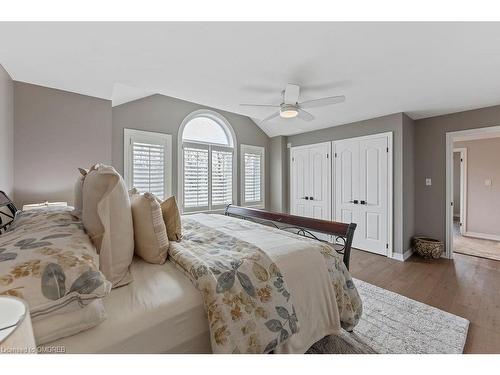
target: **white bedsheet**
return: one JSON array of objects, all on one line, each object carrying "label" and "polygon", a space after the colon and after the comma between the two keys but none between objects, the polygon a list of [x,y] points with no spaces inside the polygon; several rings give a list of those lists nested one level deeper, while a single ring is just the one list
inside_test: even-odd
[{"label": "white bedsheet", "polygon": [[131,270],[134,281],[127,285],[113,290],[104,301],[107,319],[98,326],[78,334],[51,342],[45,345],[65,346],[67,353],[211,353],[211,348],[206,315],[200,293],[182,273],[169,260],[163,265],[149,264],[139,259],[134,259]]}]

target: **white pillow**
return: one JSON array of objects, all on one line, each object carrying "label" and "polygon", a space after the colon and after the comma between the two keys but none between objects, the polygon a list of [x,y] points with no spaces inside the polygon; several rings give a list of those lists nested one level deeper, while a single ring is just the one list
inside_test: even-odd
[{"label": "white pillow", "polygon": [[113,167],[100,164],[86,175],[83,185],[83,207],[82,220],[87,233],[93,242],[99,254],[100,269],[114,287],[125,285],[132,281],[129,269],[134,253],[134,240],[133,225],[130,201],[123,179]]}]

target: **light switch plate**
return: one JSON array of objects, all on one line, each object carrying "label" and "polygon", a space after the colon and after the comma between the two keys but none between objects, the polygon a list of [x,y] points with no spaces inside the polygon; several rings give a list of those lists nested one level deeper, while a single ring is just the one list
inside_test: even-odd
[{"label": "light switch plate", "polygon": [[484,186],[491,186],[492,184],[492,180],[490,179],[486,179],[484,184],[486,185]]},{"label": "light switch plate", "polygon": [[426,178],[426,186],[430,186],[432,185],[432,181],[431,178]]}]

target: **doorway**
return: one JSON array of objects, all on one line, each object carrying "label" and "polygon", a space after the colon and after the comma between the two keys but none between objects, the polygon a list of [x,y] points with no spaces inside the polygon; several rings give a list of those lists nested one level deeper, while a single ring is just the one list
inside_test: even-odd
[{"label": "doorway", "polygon": [[476,129],[446,133],[446,191],[447,201],[449,205],[446,214],[447,237],[446,242],[446,256],[451,259],[454,253],[458,253],[491,259],[500,260],[500,228],[498,224],[500,220],[500,166],[500,126]]}]

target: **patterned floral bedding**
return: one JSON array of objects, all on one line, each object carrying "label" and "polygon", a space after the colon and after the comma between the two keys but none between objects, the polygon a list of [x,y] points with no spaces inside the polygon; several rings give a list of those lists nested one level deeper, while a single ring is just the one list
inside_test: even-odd
[{"label": "patterned floral bedding", "polygon": [[282,275],[276,264],[265,253],[255,246],[214,230],[189,217],[183,219],[183,238],[181,243],[172,243],[170,250],[171,258],[181,270],[185,272],[194,284],[202,293],[210,327],[212,348],[215,353],[266,353],[275,349],[277,345],[298,331],[298,325],[294,308],[290,301],[290,295]]},{"label": "patterned floral bedding", "polygon": [[[301,322],[296,313],[294,303],[302,302],[302,295],[297,296],[290,292],[287,282],[296,280],[287,280],[273,258],[294,257],[294,250],[279,249],[279,245],[273,247],[279,251],[267,253],[250,241],[241,240],[241,233],[248,233],[249,238],[254,238],[252,232],[257,230],[265,236],[274,237],[276,229],[220,215],[192,215],[183,217],[183,238],[181,242],[171,244],[169,252],[172,261],[187,275],[202,294],[207,312],[211,336],[212,349],[214,353],[265,353],[278,349],[299,333],[302,325],[315,325],[310,321]],[[304,247],[318,255],[324,268],[329,291],[335,300],[323,307],[335,310],[327,313],[330,319],[336,319],[336,324],[350,330],[358,323],[362,309],[361,300],[341,257],[328,245],[280,231],[280,236],[288,237],[294,247]],[[331,330],[322,335],[335,333]],[[322,292],[311,290],[311,294]],[[303,311],[309,306],[301,306]]]},{"label": "patterned floral bedding", "polygon": [[0,295],[8,295],[25,299],[30,307],[31,316],[35,320],[48,315],[76,310],[96,299],[104,297],[110,290],[110,284],[98,269],[98,256],[83,228],[82,223],[70,214],[70,208],[51,208],[19,212],[8,231],[0,236]]}]

